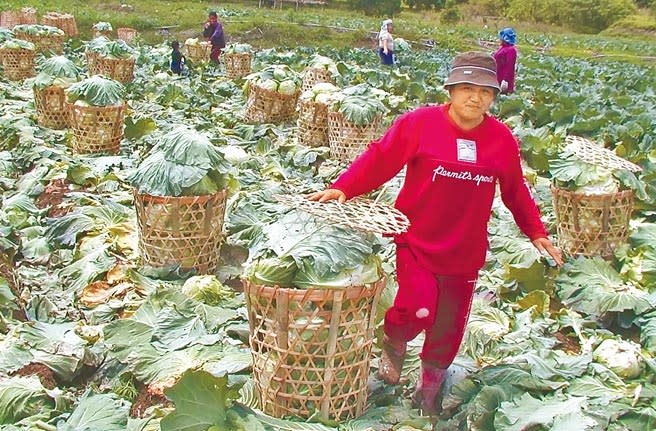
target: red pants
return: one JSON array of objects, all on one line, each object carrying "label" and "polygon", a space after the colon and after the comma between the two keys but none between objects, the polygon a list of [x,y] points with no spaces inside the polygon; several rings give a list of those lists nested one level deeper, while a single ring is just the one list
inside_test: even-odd
[{"label": "red pants", "polygon": [[217,63],[219,62],[219,58],[222,51],[222,49],[218,47],[214,46],[213,45],[211,51],[210,55],[210,59],[213,63]]},{"label": "red pants", "polygon": [[393,339],[406,342],[415,338],[422,330],[426,331],[424,344],[420,356],[422,360],[440,368],[448,368],[457,354],[463,337],[470,310],[477,277],[477,273],[449,276],[437,275],[421,267],[408,247],[397,246],[397,277],[399,288],[392,307],[385,314],[384,331],[387,336]]}]

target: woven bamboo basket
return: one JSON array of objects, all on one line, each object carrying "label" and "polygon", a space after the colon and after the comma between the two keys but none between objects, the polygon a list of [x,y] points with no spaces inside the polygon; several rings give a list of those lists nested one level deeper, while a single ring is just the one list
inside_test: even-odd
[{"label": "woven bamboo basket", "polygon": [[87,55],[87,59],[89,66],[89,74],[91,75],[100,74],[125,84],[131,82],[134,78],[134,72],[135,58],[131,57],[121,59],[109,58],[96,54],[91,56]]},{"label": "woven bamboo basket", "polygon": [[328,125],[328,109],[327,105],[313,101],[300,99],[298,103],[299,107],[299,117],[297,122],[298,128],[298,143],[310,147],[329,146]]},{"label": "woven bamboo basket", "polygon": [[557,229],[559,246],[570,255],[574,255],[611,257],[619,246],[626,242],[629,232],[629,224],[633,207],[634,195],[632,190],[627,190],[614,193],[595,195],[587,195],[558,188],[552,185],[553,202],[557,220]]},{"label": "woven bamboo basket", "polygon": [[329,143],[331,157],[347,163],[351,162],[365,150],[371,141],[378,137],[378,133],[381,125],[382,117],[381,115],[376,116],[372,122],[366,125],[362,126],[355,125],[345,119],[342,113],[338,112],[328,112],[328,119]]},{"label": "woven bamboo basket", "polygon": [[163,197],[141,194],[134,192],[139,236],[139,246],[144,263],[156,267],[178,265],[186,269],[194,269],[203,274],[213,274],[218,267],[220,246],[223,236],[222,231],[225,211],[226,191],[212,195],[179,197]]},{"label": "woven bamboo basket", "polygon": [[247,75],[251,72],[252,53],[223,53],[223,59],[225,66],[225,73],[228,78],[233,79],[241,78]]},{"label": "woven bamboo basket", "polygon": [[48,12],[42,18],[42,24],[60,28],[69,37],[77,37],[79,33],[77,27],[75,18],[73,15],[69,14],[54,12]]},{"label": "woven bamboo basket", "polygon": [[28,41],[34,44],[36,52],[52,52],[58,54],[62,54],[65,41],[66,35],[55,34],[41,35],[31,35],[20,32],[15,32],[15,36],[16,38]]},{"label": "woven bamboo basket", "polygon": [[130,42],[136,37],[138,33],[136,29],[132,28],[118,28],[117,31],[117,35],[118,39],[120,39],[126,42]]},{"label": "woven bamboo basket", "polygon": [[39,125],[54,129],[62,129],[68,127],[69,121],[68,111],[65,104],[66,98],[63,87],[55,86],[50,86],[42,89],[34,87],[34,98],[37,115],[37,121]]},{"label": "woven bamboo basket", "polygon": [[37,24],[37,20],[36,9],[35,9],[31,7],[23,7],[21,10],[21,24]]},{"label": "woven bamboo basket", "polygon": [[321,68],[306,67],[304,70],[301,91],[304,92],[311,89],[316,84],[325,82],[334,84],[331,74],[328,70]]},{"label": "woven bamboo basket", "polygon": [[66,102],[65,105],[69,113],[69,123],[74,136],[73,145],[75,152],[80,153],[106,153],[115,154],[119,152],[120,148],[120,142],[123,137],[124,119],[127,106],[126,104],[102,107],[98,106],[81,106]]},{"label": "woven bamboo basket", "polygon": [[96,58],[98,57],[98,53],[94,51],[86,50],[85,55],[87,62],[88,75],[90,76],[92,75],[101,74],[100,73],[97,68],[96,63]]},{"label": "woven bamboo basket", "polygon": [[0,62],[4,70],[4,75],[9,79],[15,81],[21,81],[27,78],[35,76],[34,61],[35,51],[27,49],[10,49],[4,48],[0,50]]},{"label": "woven bamboo basket", "polygon": [[16,26],[22,24],[22,14],[17,11],[2,11],[0,14],[0,26],[11,30]]},{"label": "woven bamboo basket", "polygon": [[253,371],[262,411],[276,417],[293,415],[306,418],[318,411],[323,418],[343,420],[361,415],[366,408],[369,370],[375,325],[376,310],[384,284],[384,278],[371,285],[350,287],[343,289],[294,289],[256,285],[244,280],[244,289],[249,316],[250,334],[249,340],[253,359]]},{"label": "woven bamboo basket", "polygon": [[202,42],[196,45],[185,45],[186,58],[194,62],[209,62],[210,56],[212,49],[212,45],[206,42]]},{"label": "woven bamboo basket", "polygon": [[296,105],[300,94],[300,90],[290,95],[270,90],[265,89],[256,85],[251,85],[246,106],[244,121],[251,123],[280,123],[293,120],[296,115]]}]

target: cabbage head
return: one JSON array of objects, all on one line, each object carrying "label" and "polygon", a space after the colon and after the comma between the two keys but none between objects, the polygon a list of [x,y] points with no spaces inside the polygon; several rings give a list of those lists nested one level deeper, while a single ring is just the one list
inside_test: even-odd
[{"label": "cabbage head", "polygon": [[298,267],[293,258],[289,257],[282,258],[274,257],[269,258],[263,258],[253,261],[247,271],[247,277],[252,283],[265,285],[269,286],[292,287],[292,281],[294,280]]},{"label": "cabbage head", "polygon": [[634,343],[628,341],[612,339],[606,339],[593,351],[593,359],[600,364],[604,365],[617,374],[620,378],[636,378],[642,373],[642,363],[640,351],[640,347]]},{"label": "cabbage head", "polygon": [[278,87],[278,92],[282,93],[283,94],[291,95],[295,93],[297,91],[297,87],[294,81],[290,80],[285,80],[280,83]]},{"label": "cabbage head", "polygon": [[208,305],[214,306],[219,304],[223,301],[230,299],[235,296],[235,292],[231,289],[225,286],[213,275],[204,275],[200,276],[194,276],[186,280],[182,288],[182,293],[187,296]]}]

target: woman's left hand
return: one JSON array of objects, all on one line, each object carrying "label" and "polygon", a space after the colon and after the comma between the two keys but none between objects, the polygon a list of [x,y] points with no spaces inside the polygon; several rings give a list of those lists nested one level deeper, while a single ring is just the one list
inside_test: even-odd
[{"label": "woman's left hand", "polygon": [[542,237],[544,238],[539,238],[532,241],[533,244],[538,250],[541,254],[548,253],[554,260],[558,266],[562,266],[564,262],[563,261],[562,253],[560,249],[556,248],[548,238]]}]

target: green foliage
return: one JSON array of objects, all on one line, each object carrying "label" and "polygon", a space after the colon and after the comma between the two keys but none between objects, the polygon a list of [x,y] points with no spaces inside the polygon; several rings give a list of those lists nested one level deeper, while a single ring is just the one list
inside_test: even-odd
[{"label": "green foliage", "polygon": [[443,24],[454,24],[459,22],[463,17],[459,10],[456,6],[449,6],[443,10],[440,16],[440,22]]},{"label": "green foliage", "polygon": [[441,9],[445,7],[445,0],[404,0],[404,2],[408,7],[418,9]]},{"label": "green foliage", "polygon": [[401,0],[355,0],[350,4],[354,9],[359,10],[370,16],[385,16],[389,17],[398,14],[401,10]]},{"label": "green foliage", "polygon": [[217,147],[213,146],[206,135],[181,125],[177,125],[171,130],[166,135],[143,161],[128,179],[138,192],[158,196],[170,196],[211,195],[219,192],[226,187],[230,179],[228,173],[230,166]]},{"label": "green foliage", "polygon": [[[359,233],[336,226],[316,222],[315,219],[303,213],[290,212],[275,222],[263,228],[265,239],[257,237],[251,246],[251,253],[254,258],[248,268],[248,276],[251,281],[271,285],[277,284],[286,287],[293,285],[300,288],[315,287],[345,287],[374,282],[379,279],[379,261],[373,257],[374,249],[370,241]],[[342,244],[349,244],[349,248],[344,248]]]},{"label": "green foliage", "polygon": [[119,82],[101,75],[94,75],[89,78],[70,86],[66,92],[69,102],[81,101],[82,106],[108,106],[122,104],[125,97],[125,87]]},{"label": "green foliage", "polygon": [[189,371],[184,373],[178,382],[171,388],[165,391],[167,397],[176,404],[176,410],[161,420],[161,431],[205,431],[209,429],[220,431],[234,430],[236,428],[226,426],[227,419],[226,412],[228,400],[238,395],[238,385],[229,382],[228,376],[217,377],[205,371]]},{"label": "green foliage", "polygon": [[494,16],[502,16],[505,14],[511,0],[470,0],[469,3],[474,9],[478,13],[481,15]]},{"label": "green foliage", "polygon": [[46,394],[46,390],[36,377],[13,377],[11,378],[4,378],[0,383],[0,424],[10,424],[32,415],[41,414],[47,414],[54,406],[54,401]]},{"label": "green foliage", "polygon": [[125,400],[117,399],[110,395],[102,394],[93,394],[89,392],[83,396],[75,409],[67,419],[65,423],[58,424],[58,430],[65,431],[84,431],[94,429],[106,431],[120,431],[125,430],[127,425],[130,406]]},{"label": "green foliage", "polygon": [[564,25],[582,32],[595,33],[608,27],[615,22],[635,12],[636,8],[631,0],[576,0],[572,1],[560,0],[511,0],[507,13],[511,18],[557,25]]},{"label": "green foliage", "polygon": [[618,36],[625,37],[628,35],[643,34],[644,36],[651,37],[650,34],[656,31],[656,19],[654,15],[656,15],[656,1],[654,1],[653,15],[639,14],[629,15],[615,22],[608,28],[601,33],[608,36]]}]

